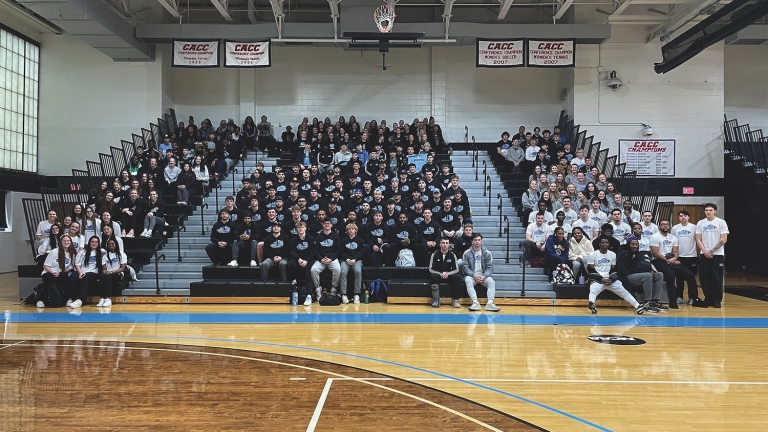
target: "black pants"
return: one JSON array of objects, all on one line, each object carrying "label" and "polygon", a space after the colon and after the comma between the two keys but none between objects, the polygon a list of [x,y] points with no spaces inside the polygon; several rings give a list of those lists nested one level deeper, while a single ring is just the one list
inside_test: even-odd
[{"label": "black pants", "polygon": [[656,259],[651,262],[663,276],[665,281],[670,302],[675,301],[676,297],[683,298],[683,293],[684,283],[688,284],[688,299],[696,299],[698,296],[698,289],[695,277],[683,264],[674,265],[670,265],[664,260]]},{"label": "black pants", "polygon": [[385,243],[381,245],[376,245],[380,247],[380,252],[376,252],[372,250],[372,245],[368,244],[365,245],[366,251],[366,255],[363,260],[368,263],[377,268],[388,264],[389,260],[390,250],[390,244]]},{"label": "black pants", "polygon": [[127,213],[123,212],[121,215],[121,229],[127,233],[136,229],[137,227],[137,215],[135,211],[132,215],[128,215]]},{"label": "black pants", "polygon": [[47,286],[51,286],[55,283],[58,283],[64,286],[66,290],[66,295],[70,295],[77,290],[80,283],[80,280],[77,271],[72,271],[68,272],[60,272],[58,278],[52,274],[47,272],[42,275],[42,279],[43,283]]},{"label": "black pants", "polygon": [[715,302],[721,302],[723,297],[724,267],[724,256],[720,255],[715,255],[711,258],[706,258],[702,253],[699,258],[699,278],[706,303],[711,305]]},{"label": "black pants", "polygon": [[434,284],[447,283],[451,290],[451,295],[453,299],[460,299],[462,292],[462,287],[464,286],[464,282],[461,276],[457,273],[458,274],[449,275],[447,279],[442,279],[440,275],[436,274],[430,273],[430,284]]},{"label": "black pants", "polygon": [[542,257],[542,251],[537,248],[535,243],[526,240],[523,243],[524,257],[525,261],[530,263],[532,259],[538,257]]},{"label": "black pants", "polygon": [[122,281],[123,273],[116,273],[107,275],[103,274],[100,279],[100,294],[99,294],[102,299],[111,297],[113,291],[115,286],[119,286]]},{"label": "black pants", "polygon": [[[698,273],[698,265],[699,261],[698,257],[679,257],[678,259],[681,263],[693,276],[692,280],[694,284],[693,286],[689,281],[688,286],[689,299],[694,299],[698,298],[698,287],[696,284],[696,276]],[[682,289],[686,280],[680,274],[676,279],[676,285],[680,293],[682,293]]]},{"label": "black pants", "polygon": [[213,263],[215,265],[224,265],[228,264],[231,260],[232,253],[231,252],[231,246],[229,245],[223,248],[220,248],[217,243],[209,243],[205,249],[206,253]]},{"label": "black pants", "polygon": [[292,259],[288,261],[288,266],[289,274],[294,278],[298,280],[303,276],[304,280],[304,284],[299,286],[299,292],[300,300],[308,295],[311,295],[313,290],[311,275],[311,268],[313,263],[308,261],[305,267],[301,267],[298,262],[298,260]]},{"label": "black pants", "polygon": [[74,292],[70,293],[70,298],[75,299],[80,299],[84,306],[85,305],[90,287],[98,284],[100,275],[96,273],[85,273],[83,277],[80,280],[79,288]]}]

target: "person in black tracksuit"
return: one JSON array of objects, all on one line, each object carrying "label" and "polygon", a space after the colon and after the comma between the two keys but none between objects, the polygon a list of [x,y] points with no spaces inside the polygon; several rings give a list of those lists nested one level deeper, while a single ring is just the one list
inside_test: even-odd
[{"label": "person in black tracksuit", "polygon": [[429,263],[430,281],[432,292],[432,307],[436,308],[440,307],[440,299],[439,286],[441,282],[446,282],[449,286],[455,304],[461,296],[460,292],[463,282],[458,268],[456,255],[450,249],[451,244],[449,238],[442,238],[439,243],[440,248],[432,254]]},{"label": "person in black tracksuit", "polygon": [[424,221],[418,224],[417,227],[425,243],[426,252],[428,256],[435,252],[439,247],[440,238],[443,237],[440,224],[432,218],[432,213],[431,209],[423,209]]},{"label": "person in black tracksuit", "polygon": [[377,210],[373,210],[372,221],[367,224],[361,234],[366,242],[366,250],[368,254],[367,261],[370,265],[378,268],[387,263],[388,259],[390,236],[390,227],[383,222],[383,218],[381,212]]},{"label": "person in black tracksuit", "polygon": [[391,228],[390,235],[390,244],[388,262],[389,266],[394,267],[397,256],[402,249],[410,249],[413,253],[417,265],[425,265],[418,261],[420,256],[425,255],[421,253],[425,248],[421,241],[421,237],[418,230],[409,222],[406,214],[400,214],[398,222]]},{"label": "person in black tracksuit", "polygon": [[288,264],[291,273],[295,279],[297,275],[302,274],[304,278],[304,286],[299,288],[299,295],[305,298],[304,306],[309,306],[312,302],[311,294],[313,288],[312,284],[311,271],[312,266],[316,257],[316,245],[314,237],[307,234],[307,225],[304,221],[296,223],[297,235],[293,236],[290,243],[290,260]]},{"label": "person in black tracksuit", "polygon": [[208,256],[215,265],[226,265],[231,260],[231,245],[235,238],[235,228],[234,223],[230,221],[230,217],[229,210],[222,208],[219,213],[219,220],[212,226],[210,237],[211,243],[207,245],[205,249]]},{"label": "person in black tracksuit", "polygon": [[287,282],[287,270],[289,254],[289,247],[290,239],[286,235],[282,233],[282,225],[278,220],[273,223],[271,234],[263,238],[264,245],[263,250],[264,261],[261,264],[262,281],[267,282],[270,269],[275,266],[279,267],[282,282]]}]

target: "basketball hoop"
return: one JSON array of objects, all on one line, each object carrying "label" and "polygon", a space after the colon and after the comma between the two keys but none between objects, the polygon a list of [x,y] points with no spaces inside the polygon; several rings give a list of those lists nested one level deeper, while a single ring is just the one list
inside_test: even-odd
[{"label": "basketball hoop", "polygon": [[386,33],[391,32],[394,22],[395,17],[396,17],[394,9],[390,5],[384,4],[375,9],[373,17],[376,24],[381,33]]}]

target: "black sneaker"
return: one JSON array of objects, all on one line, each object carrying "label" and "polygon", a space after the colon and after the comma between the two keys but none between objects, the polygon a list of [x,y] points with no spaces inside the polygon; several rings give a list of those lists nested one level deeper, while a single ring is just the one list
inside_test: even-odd
[{"label": "black sneaker", "polygon": [[588,304],[588,307],[592,314],[597,314],[597,310],[596,306],[594,302],[590,301]]},{"label": "black sneaker", "polygon": [[678,303],[676,302],[670,302],[669,304],[669,308],[672,309],[680,309]]},{"label": "black sneaker", "polygon": [[644,303],[640,303],[636,309],[636,313],[639,315],[642,315],[646,310],[646,304]]},{"label": "black sneaker", "polygon": [[721,302],[719,301],[714,301],[713,303],[713,307],[716,308],[721,308],[722,306]]},{"label": "black sneaker", "polygon": [[658,313],[659,313],[659,309],[657,309],[655,305],[652,301],[649,301],[645,303],[645,308],[646,312],[655,314]]},{"label": "black sneaker", "polygon": [[667,312],[669,311],[669,307],[666,306],[657,301],[655,302],[654,303],[654,307],[660,312]]}]

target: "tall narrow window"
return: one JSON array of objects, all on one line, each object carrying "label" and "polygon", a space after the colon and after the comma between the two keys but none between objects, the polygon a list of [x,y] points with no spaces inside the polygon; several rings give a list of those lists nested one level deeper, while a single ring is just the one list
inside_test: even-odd
[{"label": "tall narrow window", "polygon": [[38,135],[39,59],[40,50],[38,44],[5,27],[0,27],[0,168],[37,173]]}]

